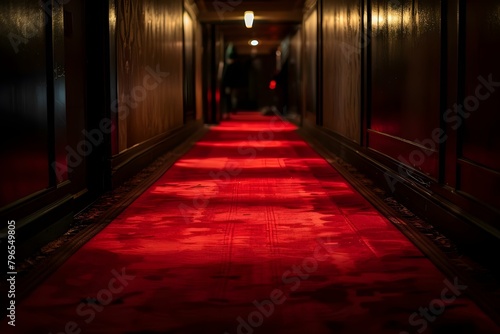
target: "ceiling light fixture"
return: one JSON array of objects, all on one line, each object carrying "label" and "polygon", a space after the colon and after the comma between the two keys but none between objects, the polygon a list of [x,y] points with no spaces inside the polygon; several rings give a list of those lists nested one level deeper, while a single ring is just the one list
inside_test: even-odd
[{"label": "ceiling light fixture", "polygon": [[254,19],[254,15],[253,11],[245,11],[244,15],[244,19],[246,27],[248,28],[252,28]]},{"label": "ceiling light fixture", "polygon": [[253,46],[257,46],[259,43],[259,41],[254,39],[255,40],[252,40],[248,43]]}]

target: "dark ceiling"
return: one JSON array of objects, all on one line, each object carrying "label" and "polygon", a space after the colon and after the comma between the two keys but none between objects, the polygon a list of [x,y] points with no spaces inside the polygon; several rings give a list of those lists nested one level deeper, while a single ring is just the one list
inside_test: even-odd
[{"label": "dark ceiling", "polygon": [[[285,37],[296,30],[297,26],[302,22],[304,7],[307,0],[271,0],[263,1],[241,0],[194,0],[199,12],[199,18],[202,23],[212,23],[217,25],[224,36],[225,43],[233,43],[236,47],[239,54],[261,53],[269,53],[274,52]],[[255,17],[254,23],[252,28],[246,28],[243,20],[244,12],[248,10],[254,11]],[[260,45],[254,48],[247,43],[252,39],[257,39]]]}]

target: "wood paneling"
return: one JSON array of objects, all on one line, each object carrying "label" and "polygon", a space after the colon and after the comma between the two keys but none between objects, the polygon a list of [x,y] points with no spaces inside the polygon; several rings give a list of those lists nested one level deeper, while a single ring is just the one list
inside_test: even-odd
[{"label": "wood paneling", "polygon": [[324,0],[323,5],[323,73],[322,77],[323,83],[323,126],[351,140],[359,143],[360,139],[361,85],[361,50],[360,46],[361,40],[360,32],[361,24],[361,11],[359,1],[353,0],[336,1],[332,0]]},{"label": "wood paneling", "polygon": [[500,51],[498,47],[500,32],[500,6],[497,1],[489,0],[480,2],[468,0],[464,2],[465,6],[460,9],[467,14],[459,24],[465,28],[461,41],[465,50],[463,57],[468,65],[463,67],[465,84],[458,89],[464,93],[459,98],[463,119],[458,119],[460,113],[453,112],[450,116],[456,118],[461,144],[459,151],[460,163],[459,188],[477,199],[497,208],[500,204],[499,190],[500,184],[500,133],[498,129],[500,122],[500,62]]},{"label": "wood paneling", "polygon": [[0,2],[0,36],[0,51],[2,55],[2,65],[0,71],[0,99],[1,149],[0,182],[1,186],[0,197],[0,207],[49,187],[49,133],[48,87],[47,83],[48,77],[52,70],[47,68],[47,53],[51,56],[50,40],[46,36],[45,12],[37,2],[10,0]]},{"label": "wood paneling", "polygon": [[[86,88],[86,66],[85,27],[84,0],[73,0],[64,6],[64,29],[65,41],[64,45],[65,57],[66,113],[68,128],[68,144],[72,150],[77,151],[79,143],[86,140],[85,131],[89,132],[93,129],[86,129]],[[87,191],[87,157],[83,157],[81,163],[71,168],[69,175],[72,185],[72,189],[77,198]]]},{"label": "wood paneling", "polygon": [[[379,1],[372,1],[372,34],[371,38],[373,67],[372,94],[371,129],[394,137],[398,140],[412,141],[416,143],[423,140],[432,139],[433,130],[440,127],[440,101],[441,29],[441,3],[429,0],[419,1],[406,1],[395,2]],[[437,179],[437,166],[426,168],[426,164],[415,162],[411,166]],[[398,152],[393,152],[397,145],[388,142],[387,146],[377,148],[382,153],[391,156],[398,156]],[[409,157],[404,155],[402,160],[409,161]],[[415,150],[419,150],[419,145],[415,144]]]},{"label": "wood paneling", "polygon": [[196,120],[203,120],[203,66],[203,58],[206,52],[203,47],[203,32],[202,27],[200,23],[196,23],[196,43],[195,48],[196,52],[196,83],[195,81],[196,89]]},{"label": "wood paneling", "polygon": [[[65,63],[63,7],[54,2],[47,2],[19,1],[2,1],[0,5],[0,34],[6,38],[0,38],[0,50],[3,62],[0,78],[0,123],[2,127],[0,181],[0,215],[16,221],[17,251],[16,259],[21,260],[32,251],[66,231],[72,216],[72,198],[69,193],[67,166],[66,76]],[[1,232],[6,232],[6,220],[0,223]],[[0,243],[6,242],[4,238]]]},{"label": "wood paneling", "polygon": [[[0,2],[0,34],[0,49],[5,66],[1,68],[0,89],[0,123],[2,127],[0,181],[0,215],[17,220],[18,250],[21,258],[65,232],[76,212],[104,191],[124,180],[167,151],[171,150],[201,128],[201,122],[192,122],[183,127],[183,58],[182,1],[105,1],[86,6],[85,0],[73,0],[61,6],[57,1],[7,1]],[[102,121],[118,119],[112,112],[118,108],[128,113],[121,121],[120,140],[116,131],[111,135],[102,129]],[[193,41],[196,21],[194,15],[191,30]],[[117,95],[123,100],[116,107]],[[6,220],[0,226],[5,233]],[[119,143],[123,152],[119,154]]]},{"label": "wood paneling", "polygon": [[[500,172],[486,168],[472,161],[460,159],[459,162],[458,174],[460,179],[460,190],[464,193],[495,208],[497,208],[500,203],[500,193],[498,190],[500,187]],[[498,229],[498,220],[495,224]]]},{"label": "wood paneling", "polygon": [[117,0],[116,24],[117,70],[119,109],[119,147],[121,151],[183,125],[183,2],[179,0],[163,1],[157,0],[139,1]]},{"label": "wood paneling", "polygon": [[298,30],[293,36],[290,41],[290,47],[288,65],[289,66],[288,71],[289,75],[288,80],[288,112],[292,114],[300,114],[302,110],[302,96],[301,92],[302,72],[302,59],[301,55],[302,47],[302,30]]},{"label": "wood paneling", "polygon": [[304,105],[303,109],[305,113],[304,118],[314,123],[316,122],[317,104],[317,53],[318,45],[317,40],[318,26],[318,16],[317,11],[315,8],[304,21],[303,30],[304,35],[303,44],[303,59],[302,66],[304,70],[303,82],[304,88],[303,87],[304,95]]},{"label": "wood paneling", "polygon": [[[500,33],[500,7],[496,1],[475,2],[471,0],[450,1],[410,0],[388,1],[368,0],[359,2],[343,0],[337,1],[323,0],[321,4],[323,57],[320,65],[323,85],[323,126],[311,126],[311,122],[305,122],[306,128],[317,133],[318,138],[338,156],[345,159],[375,179],[378,185],[423,217],[430,218],[436,226],[466,245],[471,245],[482,251],[487,240],[498,240],[500,233],[498,223],[500,199],[498,189],[500,185],[500,135],[498,130],[500,98],[500,52],[497,46]],[[304,83],[314,73],[313,66],[304,61]],[[356,80],[360,80],[361,92],[357,100]],[[340,57],[342,51],[350,56],[348,62]],[[310,99],[309,90],[304,93],[304,99]],[[361,145],[354,141],[362,137]],[[355,134],[356,129],[362,129],[362,133]],[[309,54],[306,46],[304,54]],[[351,98],[352,104],[346,102]]]},{"label": "wood paneling", "polygon": [[[53,70],[52,84],[53,90],[52,94],[53,98],[51,109],[53,109],[54,134],[53,135],[54,155],[53,159],[59,168],[58,172],[56,173],[54,182],[61,183],[68,180],[67,143],[66,96],[65,52],[64,43],[64,14],[62,6],[53,6],[51,14],[52,22],[51,26],[52,40],[52,56],[51,63]],[[78,152],[81,157],[85,155]],[[60,170],[64,167],[64,171]]]},{"label": "wood paneling", "polygon": [[[423,145],[419,146],[412,142],[395,137],[382,133],[371,130],[367,133],[370,149],[381,153],[393,159],[398,161],[404,165],[425,171],[431,175],[437,175],[438,173],[437,167],[439,158],[436,150],[431,148],[432,146],[428,145],[428,146]],[[404,178],[411,174],[403,173]]]},{"label": "wood paneling", "polygon": [[190,14],[186,11],[184,11],[183,18],[183,30],[184,54],[183,58],[184,64],[183,82],[184,96],[184,123],[194,119],[196,111],[195,88],[195,35],[195,23]]},{"label": "wood paneling", "polygon": [[[447,1],[443,11],[443,20],[442,24],[443,36],[443,49],[442,84],[443,97],[441,107],[442,112],[457,103],[458,99],[458,89],[459,75],[458,71],[459,65],[459,18],[458,11],[459,1]],[[442,146],[440,152],[441,157],[440,166],[440,181],[449,187],[456,188],[457,184],[457,156],[458,152],[457,148],[458,138],[457,131],[452,127],[453,125],[441,118],[441,124],[447,135],[447,140]]]}]

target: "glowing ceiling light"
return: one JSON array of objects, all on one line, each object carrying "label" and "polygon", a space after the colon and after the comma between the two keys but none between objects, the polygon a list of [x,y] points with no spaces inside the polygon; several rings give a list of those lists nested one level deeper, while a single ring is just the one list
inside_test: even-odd
[{"label": "glowing ceiling light", "polygon": [[252,40],[248,43],[253,46],[257,46],[259,43],[259,41],[257,40]]},{"label": "glowing ceiling light", "polygon": [[252,28],[254,19],[254,15],[253,11],[245,11],[244,15],[244,19],[246,27],[248,28]]}]

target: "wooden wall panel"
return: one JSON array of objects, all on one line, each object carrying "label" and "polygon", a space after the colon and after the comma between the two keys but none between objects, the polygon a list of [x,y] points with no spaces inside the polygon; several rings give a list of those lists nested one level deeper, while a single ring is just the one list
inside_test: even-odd
[{"label": "wooden wall panel", "polygon": [[[85,133],[93,130],[86,128],[86,96],[87,62],[85,42],[85,27],[84,0],[73,0],[64,5],[64,14],[65,42],[64,42],[66,78],[65,82],[66,88],[66,112],[68,128],[68,146],[77,152],[79,143],[86,140]],[[87,157],[84,157],[79,165],[72,167],[69,176],[75,196],[78,197],[87,191]],[[95,150],[95,144],[92,149]]]},{"label": "wooden wall panel", "polygon": [[461,143],[459,147],[459,188],[477,199],[497,208],[500,204],[500,133],[498,129],[500,122],[500,58],[499,40],[500,32],[500,8],[497,1],[490,0],[481,2],[468,0],[460,10],[465,10],[465,21],[459,23],[465,28],[461,42],[466,51],[463,57],[466,63],[462,74],[464,81],[458,91],[464,92],[459,97],[459,105],[462,105],[463,122],[455,111],[448,115],[458,130]]},{"label": "wooden wall panel", "polygon": [[196,67],[196,83],[195,81],[196,89],[196,120],[203,120],[203,62],[203,58],[206,52],[203,47],[203,32],[201,24],[198,21],[196,24],[196,43],[195,47]]},{"label": "wooden wall panel", "polygon": [[[391,2],[374,0],[372,4],[372,66],[373,70],[372,91],[371,130],[394,138],[390,144],[376,148],[379,152],[401,161],[400,155],[414,168],[418,169],[436,179],[438,168],[435,164],[429,168],[420,160],[410,160],[410,154],[422,148],[416,142],[432,138],[433,130],[440,127],[440,101],[441,29],[441,3],[429,0],[412,1],[406,0],[399,1],[400,5]],[[410,150],[405,150],[402,144],[415,143],[414,148]],[[431,154],[436,155],[439,149],[436,144]]]},{"label": "wooden wall panel", "polygon": [[49,187],[49,137],[50,133],[48,122],[48,81],[47,58],[46,54],[50,49],[50,44],[46,37],[45,13],[37,2],[29,1],[9,0],[0,2],[0,52],[2,56],[2,65],[0,71],[0,112],[1,136],[0,143],[1,147],[0,182],[1,186],[0,197],[0,208],[14,201]]},{"label": "wooden wall panel", "polygon": [[317,44],[317,32],[318,16],[316,8],[304,21],[303,30],[304,35],[303,52],[303,61],[302,66],[304,70],[303,82],[304,88],[303,87],[304,95],[304,109],[305,114],[304,117],[314,123],[316,118],[317,108]]},{"label": "wooden wall panel", "polygon": [[[500,13],[498,1],[457,0],[453,1],[407,0],[390,1],[376,0],[351,1],[345,0],[322,0],[318,7],[320,12],[322,61],[320,65],[323,87],[322,128],[305,121],[303,131],[309,132],[318,138],[318,143],[355,166],[418,215],[427,218],[445,234],[453,238],[462,247],[468,247],[478,254],[495,248],[500,238],[499,220],[500,214],[500,134],[498,128],[500,121],[500,53],[498,46],[500,31]],[[354,98],[351,105],[347,99],[355,96],[358,78],[361,78],[361,93],[358,101]],[[313,66],[304,60],[304,71],[306,84]],[[310,99],[311,90],[304,90],[304,99]],[[341,58],[342,51],[350,56],[350,61]],[[363,15],[359,16],[358,5],[362,6]],[[355,136],[355,128],[363,130]],[[359,55],[363,61],[358,69]],[[359,101],[360,107],[351,108]],[[363,142],[352,142],[361,137]],[[303,36],[310,39],[306,31]]]},{"label": "wooden wall panel", "polygon": [[[62,6],[54,6],[51,13],[52,23],[52,60],[53,76],[52,80],[53,84],[53,100],[51,108],[53,109],[54,135],[53,134],[54,155],[53,160],[58,167],[53,182],[60,183],[67,181],[69,177],[68,172],[68,151],[66,147],[68,143],[67,131],[66,88],[65,51],[64,44],[65,40],[64,35],[64,14]],[[82,162],[85,155],[77,151]],[[82,164],[79,161],[78,165]]]},{"label": "wooden wall panel", "polygon": [[190,13],[186,10],[183,15],[183,30],[184,54],[183,59],[184,63],[183,70],[184,68],[183,76],[184,102],[184,121],[187,122],[195,119],[196,108],[195,85],[195,58],[196,54],[195,43],[195,28],[196,30],[195,22]]},{"label": "wooden wall panel", "polygon": [[355,142],[360,143],[361,82],[361,51],[360,47],[361,37],[360,33],[361,21],[361,12],[359,0],[344,0],[340,1],[326,0],[323,3],[323,112],[323,126]]},{"label": "wooden wall panel", "polygon": [[117,38],[117,74],[120,121],[119,126],[119,150],[122,151],[144,141],[183,125],[183,2],[179,0],[162,1],[158,0],[137,1],[117,0],[116,34]]},{"label": "wooden wall panel", "polygon": [[290,40],[290,45],[288,65],[288,90],[289,88],[288,97],[288,113],[293,114],[300,114],[302,107],[302,91],[301,87],[302,79],[302,65],[301,61],[302,59],[301,55],[302,47],[302,30],[298,30]]}]

